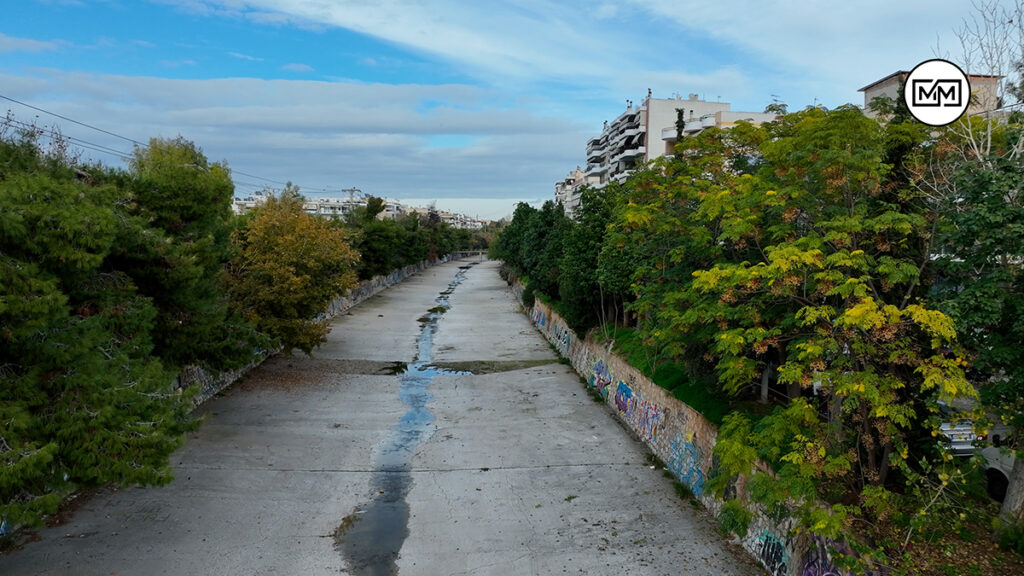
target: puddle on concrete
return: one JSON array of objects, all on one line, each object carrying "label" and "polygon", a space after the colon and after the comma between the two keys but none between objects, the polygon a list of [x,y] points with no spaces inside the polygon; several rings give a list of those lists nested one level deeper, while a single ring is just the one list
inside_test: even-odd
[{"label": "puddle on concrete", "polygon": [[333,534],[336,548],[342,553],[353,573],[360,576],[392,576],[397,574],[397,557],[408,534],[409,506],[406,499],[412,483],[411,462],[416,446],[432,434],[434,417],[426,405],[434,399],[427,390],[436,375],[468,374],[470,372],[446,369],[431,364],[434,340],[440,318],[450,307],[449,296],[464,279],[469,266],[463,266],[448,287],[436,300],[437,305],[420,319],[421,327],[416,358],[399,376],[401,382],[399,396],[408,409],[393,428],[393,432],[379,449],[374,473],[370,481],[373,498],[345,518]]}]

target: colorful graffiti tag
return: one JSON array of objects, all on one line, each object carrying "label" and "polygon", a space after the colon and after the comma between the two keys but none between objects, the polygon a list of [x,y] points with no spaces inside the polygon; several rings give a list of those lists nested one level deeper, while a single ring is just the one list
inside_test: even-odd
[{"label": "colorful graffiti tag", "polygon": [[546,316],[543,311],[538,308],[534,310],[533,320],[536,327],[539,328],[546,325]]},{"label": "colorful graffiti tag", "polygon": [[618,383],[615,398],[615,403],[621,415],[626,416],[629,408],[629,402],[632,397],[633,393],[632,389],[624,382],[620,380]]},{"label": "colorful graffiti tag", "polygon": [[671,455],[668,464],[669,470],[682,482],[689,486],[695,495],[699,496],[703,493],[704,475],[700,468],[702,457],[700,450],[692,443],[692,433],[688,433],[690,437],[684,440],[682,433],[678,433],[672,443],[670,450]]},{"label": "colorful graffiti tag", "polygon": [[772,576],[787,576],[788,572],[788,560],[785,544],[774,534],[769,531],[764,530],[758,538],[758,547],[757,554],[759,559]]},{"label": "colorful graffiti tag", "polygon": [[555,340],[554,344],[563,356],[569,356],[572,337],[572,333],[570,329],[562,323],[558,323],[553,330],[553,335]]},{"label": "colorful graffiti tag", "polygon": [[638,435],[648,441],[653,441],[657,435],[659,426],[664,418],[661,407],[651,402],[642,399],[636,406],[633,411],[635,423],[635,428]]},{"label": "colorful graffiti tag", "polygon": [[590,385],[602,395],[606,399],[608,395],[608,388],[612,381],[612,377],[604,361],[599,359],[593,366],[592,374],[589,381]]},{"label": "colorful graffiti tag", "polygon": [[639,392],[634,390],[627,384],[620,380],[617,386],[615,398],[615,403],[620,413],[638,435],[644,440],[651,441],[655,439],[660,425],[664,418],[663,409],[655,403],[645,400]]}]

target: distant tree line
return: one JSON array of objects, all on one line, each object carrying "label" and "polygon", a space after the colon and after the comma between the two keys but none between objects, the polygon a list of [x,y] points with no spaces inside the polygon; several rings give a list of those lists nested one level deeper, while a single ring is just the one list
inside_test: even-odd
[{"label": "distant tree line", "polygon": [[328,327],[316,316],[361,279],[488,241],[429,218],[411,217],[395,222],[374,218],[379,201],[371,201],[369,210],[346,221],[329,221],[305,214],[298,190],[292,186],[241,218],[232,214],[233,186],[227,165],[208,161],[198,147],[183,139],[155,139],[135,149],[126,169],[76,163],[63,140],[44,150],[38,130],[16,130],[9,121],[0,127],[0,521],[6,527],[35,523],[56,510],[62,498],[74,489],[102,484],[162,484],[171,480],[168,457],[195,422],[190,416],[193,390],[176,388],[175,379],[183,365],[198,365],[215,372],[245,366],[271,349],[310,351],[324,340]]},{"label": "distant tree line", "polygon": [[[656,160],[619,185],[583,190],[576,218],[566,218],[560,205],[550,202],[537,209],[521,203],[490,251],[526,282],[525,298],[546,297],[576,331],[611,339],[655,380],[721,423],[715,454],[719,473],[709,484],[722,495],[736,478],[745,477],[750,500],[728,503],[726,525],[745,533],[749,507],[799,519],[800,529],[833,539],[849,538],[874,563],[906,568],[924,560],[915,554],[937,541],[950,542],[993,516],[993,507],[977,497],[977,461],[955,459],[940,447],[940,407],[981,396],[973,415],[979,432],[999,421],[1024,425],[1024,194],[1024,125],[1018,112],[989,121],[979,117],[939,130],[924,126],[890,103],[880,123],[852,105],[831,110],[812,107],[758,127],[743,123],[728,131],[710,129],[679,141],[673,157]],[[769,463],[771,470],[758,470],[756,460]],[[759,403],[769,394],[775,408]]]}]

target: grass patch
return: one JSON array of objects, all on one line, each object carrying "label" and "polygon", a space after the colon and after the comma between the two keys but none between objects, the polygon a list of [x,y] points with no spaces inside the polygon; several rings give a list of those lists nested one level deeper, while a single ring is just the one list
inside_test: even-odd
[{"label": "grass patch", "polygon": [[697,377],[682,364],[669,362],[656,362],[646,350],[637,332],[631,328],[617,327],[613,329],[596,331],[598,341],[607,341],[606,334],[614,339],[613,351],[619,355],[659,386],[668,390],[678,399],[701,413],[716,425],[720,425],[727,414],[737,408],[736,403],[719,389],[713,376]]},{"label": "grass patch", "polygon": [[655,466],[660,469],[666,469],[665,463],[654,453],[648,453],[645,458],[648,463]]},{"label": "grass patch", "polygon": [[688,500],[694,499],[694,495],[691,488],[687,485],[677,480],[673,482],[673,487],[676,493],[681,499]]}]

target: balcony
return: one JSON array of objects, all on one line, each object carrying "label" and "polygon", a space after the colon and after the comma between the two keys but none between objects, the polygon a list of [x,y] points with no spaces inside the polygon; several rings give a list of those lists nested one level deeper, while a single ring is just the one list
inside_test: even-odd
[{"label": "balcony", "polygon": [[622,159],[626,159],[640,157],[646,154],[646,146],[640,146],[626,150],[620,155]]},{"label": "balcony", "polygon": [[644,156],[646,153],[646,147],[644,146],[629,148],[619,151],[619,153],[612,157],[609,163],[611,164],[615,164],[621,161]]},{"label": "balcony", "polygon": [[624,183],[636,170],[626,170],[616,175],[611,179],[618,183]]}]

